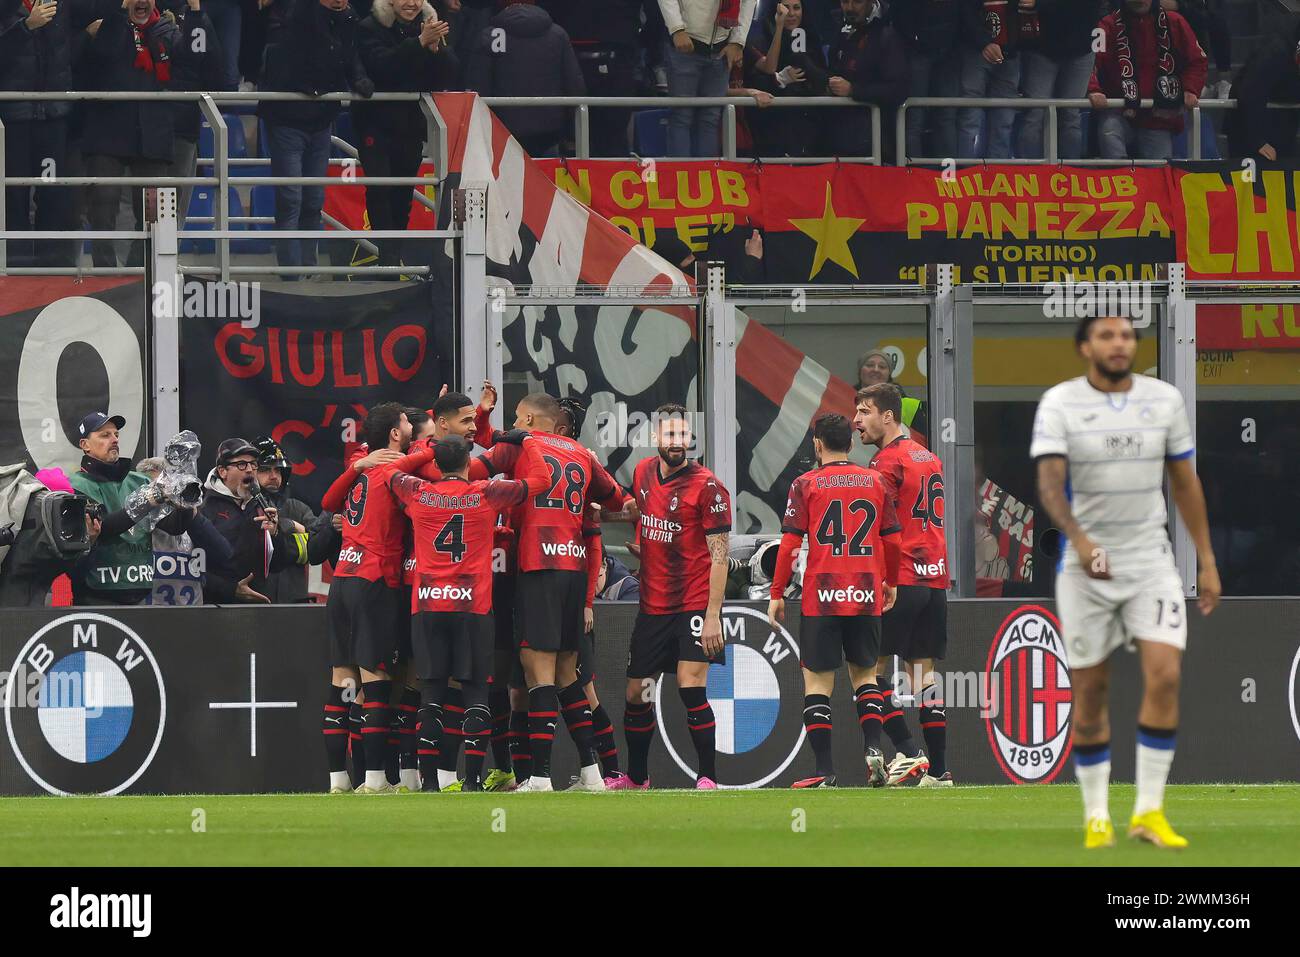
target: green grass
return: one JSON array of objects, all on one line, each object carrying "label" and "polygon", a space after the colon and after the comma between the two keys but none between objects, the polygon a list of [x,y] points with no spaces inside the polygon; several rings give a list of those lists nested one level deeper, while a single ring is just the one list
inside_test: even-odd
[{"label": "green grass", "polygon": [[[0,865],[454,865],[473,864],[650,865],[856,865],[883,863],[941,865],[1295,865],[1300,862],[1300,785],[1171,786],[1166,803],[1172,823],[1192,841],[1189,850],[1172,854],[1122,839],[1133,798],[1133,786],[1112,787],[1112,811],[1122,832],[1118,849],[1083,852],[1080,797],[1074,784],[1031,787],[969,787],[943,791],[787,790],[520,795],[504,794],[421,794],[367,797],[311,795],[215,795],[0,799]],[[796,808],[806,813],[806,831],[793,830]],[[203,809],[206,832],[192,830],[196,809]],[[504,810],[504,834],[492,829]]]}]

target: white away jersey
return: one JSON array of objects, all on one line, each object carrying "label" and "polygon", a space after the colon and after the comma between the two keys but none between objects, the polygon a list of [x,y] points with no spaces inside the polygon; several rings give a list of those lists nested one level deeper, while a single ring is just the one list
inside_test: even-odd
[{"label": "white away jersey", "polygon": [[[1141,566],[1144,556],[1168,548],[1163,480],[1166,460],[1191,456],[1194,444],[1183,399],[1174,386],[1154,378],[1134,374],[1132,389],[1123,393],[1106,393],[1093,388],[1083,376],[1058,384],[1043,395],[1036,412],[1030,456],[1065,455],[1068,465],[1066,492],[1075,517],[1091,540],[1111,554],[1114,571],[1119,575]],[[1068,547],[1064,564],[1077,564],[1077,558]]]}]

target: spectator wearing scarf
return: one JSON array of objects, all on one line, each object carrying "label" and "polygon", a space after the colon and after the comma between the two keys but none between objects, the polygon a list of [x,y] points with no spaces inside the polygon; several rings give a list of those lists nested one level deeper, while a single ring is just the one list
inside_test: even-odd
[{"label": "spectator wearing scarf", "polygon": [[[1104,50],[1098,53],[1088,93],[1095,109],[1100,111],[1099,142],[1103,159],[1171,159],[1173,136],[1184,127],[1183,110],[1197,106],[1209,64],[1189,24],[1180,14],[1153,6],[1153,0],[1125,0],[1124,7],[1104,18],[1099,25],[1104,32]],[[1119,109],[1105,109],[1105,98],[1122,98],[1126,105]],[[1154,108],[1143,109],[1138,106],[1140,99],[1154,99]]]},{"label": "spectator wearing scarf", "polygon": [[[93,6],[99,27],[92,26],[88,52],[99,89],[141,94],[140,100],[99,103],[86,112],[84,136],[87,174],[95,177],[166,176],[172,167],[177,105],[152,98],[148,95],[173,89],[174,74],[197,68],[195,61],[204,54],[179,41],[182,34],[171,14],[160,15],[153,0],[101,0]],[[123,187],[116,185],[91,186],[88,198],[90,224],[93,230],[114,230]],[[111,240],[92,241],[93,262],[97,266],[120,266]],[[136,230],[143,230],[142,189],[131,186]],[[142,244],[133,241],[126,265],[143,265]]]}]

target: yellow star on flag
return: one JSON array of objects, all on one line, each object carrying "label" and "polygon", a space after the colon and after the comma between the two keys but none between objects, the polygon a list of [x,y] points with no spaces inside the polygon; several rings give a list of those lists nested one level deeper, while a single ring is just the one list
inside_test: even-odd
[{"label": "yellow star on flag", "polygon": [[837,216],[833,208],[831,185],[826,183],[824,209],[820,219],[795,219],[789,220],[794,227],[814,240],[816,245],[812,267],[809,279],[815,278],[827,260],[839,265],[856,278],[859,274],[847,242],[866,220]]}]

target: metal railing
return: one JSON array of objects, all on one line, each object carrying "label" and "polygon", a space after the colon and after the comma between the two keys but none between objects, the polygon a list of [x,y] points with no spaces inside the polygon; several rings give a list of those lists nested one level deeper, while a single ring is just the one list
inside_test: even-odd
[{"label": "metal railing", "polygon": [[[879,165],[883,162],[882,107],[839,97],[774,97],[767,107],[758,107],[752,97],[736,95],[719,97],[483,97],[486,106],[497,108],[574,108],[574,139],[578,158],[590,158],[590,110],[594,108],[639,109],[721,108],[721,160],[777,164],[845,162]],[[421,188],[444,183],[448,162],[447,128],[430,93],[375,93],[367,102],[418,103],[426,123],[426,158],[433,164],[435,177],[352,176],[284,177],[258,175],[231,177],[231,169],[270,165],[269,158],[229,157],[229,133],[220,105],[272,102],[354,102],[354,94],[334,93],[316,97],[284,92],[160,92],[147,95],[150,101],[195,103],[213,132],[213,156],[199,158],[195,168],[211,167],[211,175],[147,177],[45,176],[7,177],[4,163],[4,126],[0,122],[0,186],[63,187],[107,185],[151,187],[216,187],[212,216],[194,217],[187,222],[216,228],[179,232],[182,239],[216,241],[216,267],[186,267],[230,278],[232,241],[290,238],[283,230],[263,237],[231,227],[273,225],[273,216],[231,216],[228,188],[235,185],[411,186],[417,203],[436,208]],[[737,155],[737,109],[858,109],[870,112],[871,154],[845,157],[741,157]],[[1044,126],[1044,159],[997,159],[996,163],[1025,164],[1060,163],[1057,123],[1059,109],[1093,109],[1087,99],[965,98],[909,98],[895,111],[896,160],[899,165],[972,164],[988,162],[980,157],[908,157],[906,147],[907,111],[919,108],[1002,108],[1047,110]],[[138,274],[132,267],[37,267],[6,270],[6,239],[43,239],[43,234],[6,228],[5,211],[0,203],[0,271],[12,274]],[[143,99],[139,93],[113,91],[22,93],[0,91],[0,101],[130,101]],[[246,267],[239,271],[292,274],[428,273],[427,267]],[[1202,157],[1202,109],[1234,109],[1236,100],[1202,100],[1190,113],[1189,149],[1191,160]],[[326,216],[327,229],[311,235],[319,239],[355,239],[367,252],[378,252],[372,241],[382,237],[372,231],[350,231]],[[1071,165],[1161,165],[1164,160],[1067,159]],[[356,161],[356,147],[333,135],[331,144],[349,155],[330,159],[331,166],[351,167]],[[457,234],[449,230],[405,231],[402,239],[447,239]],[[117,232],[103,236],[78,230],[67,238],[139,239],[140,233]],[[1124,101],[1111,98],[1108,108],[1123,108]],[[1296,104],[1268,104],[1275,108],[1300,109]],[[654,157],[666,160],[687,160],[693,157]],[[1143,100],[1142,108],[1153,106],[1152,100]]]}]

